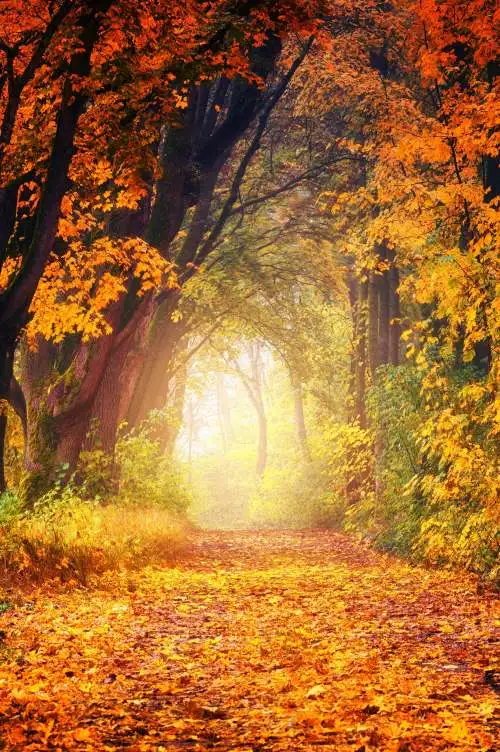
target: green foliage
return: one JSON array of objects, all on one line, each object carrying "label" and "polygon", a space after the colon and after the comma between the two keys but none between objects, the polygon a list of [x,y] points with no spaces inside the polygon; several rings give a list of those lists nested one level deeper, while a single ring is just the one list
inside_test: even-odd
[{"label": "green foliage", "polygon": [[[376,456],[375,483],[377,491],[373,498],[366,494],[346,512],[345,527],[359,533],[372,535],[380,546],[405,556],[443,566],[447,565],[465,567],[494,578],[498,573],[498,528],[492,512],[484,502],[484,475],[490,473],[495,462],[493,453],[482,439],[483,426],[474,427],[472,419],[466,414],[462,397],[468,381],[474,375],[470,367],[451,370],[438,402],[430,403],[420,370],[409,365],[379,369],[375,386],[371,389],[368,402],[371,421],[375,428],[375,450]],[[473,452],[475,446],[481,446],[484,469],[480,471],[479,457],[475,455],[477,473],[471,472],[461,447],[461,431],[453,416],[459,417],[459,424],[467,426],[468,451]],[[460,476],[460,486],[453,481],[458,461],[465,469]],[[446,432],[442,427],[443,415],[448,415]],[[432,423],[432,442],[427,441]]]},{"label": "green foliage", "polygon": [[0,498],[0,578],[4,580],[11,578],[39,581],[54,578],[86,584],[92,575],[123,567],[134,568],[153,562],[171,561],[182,542],[186,526],[185,511],[190,499],[190,492],[179,468],[161,450],[160,444],[150,436],[150,426],[146,425],[142,430],[122,435],[117,445],[114,459],[109,457],[99,448],[81,453],[79,468],[67,483],[67,467],[62,467],[48,491],[40,494],[28,509],[20,503],[16,494],[6,492]]},{"label": "green foliage", "polygon": [[191,500],[191,490],[180,468],[176,466],[171,457],[165,456],[158,442],[149,437],[146,429],[138,432],[132,432],[119,439],[116,448],[116,462],[119,469],[119,488],[116,499],[121,503],[130,506],[146,504],[166,509],[178,513],[184,513]]},{"label": "green foliage", "polygon": [[7,426],[6,439],[4,451],[4,463],[6,474],[8,487],[18,487],[23,474],[24,454],[24,441],[22,425],[20,419],[13,409],[2,400],[0,400],[0,411],[6,411],[7,419]]},{"label": "green foliage", "polygon": [[112,495],[113,489],[113,458],[111,457],[98,446],[90,450],[83,450],[80,455],[76,477],[78,485],[78,492],[81,497],[85,499],[107,499]]},{"label": "green foliage", "polygon": [[[13,607],[13,605],[10,601],[6,600],[0,600],[0,615],[7,612],[8,611]],[[0,635],[0,642],[2,638]]]},{"label": "green foliage", "polygon": [[153,426],[148,423],[139,430],[123,433],[116,445],[114,458],[110,457],[100,447],[82,453],[76,476],[79,495],[87,499],[103,499],[108,503],[131,507],[136,506],[158,507],[180,514],[184,513],[190,503],[192,495],[190,488],[180,468],[171,457],[165,455],[158,440],[151,437]]},{"label": "green foliage", "polygon": [[265,473],[250,503],[249,520],[255,527],[294,528],[307,528],[332,527],[341,520],[342,510],[330,490],[324,464],[318,459],[308,463],[302,461],[298,455],[279,466],[272,466]]},{"label": "green foliage", "polygon": [[283,446],[274,458],[274,462],[267,470],[252,499],[250,510],[251,520],[254,525],[268,525],[274,527],[306,528],[310,527],[341,528],[349,512],[349,506],[353,496],[366,500],[372,497],[370,475],[372,464],[372,439],[370,433],[354,425],[350,425],[334,420],[317,421],[309,436],[310,461],[305,461],[297,447],[293,443]]},{"label": "green foliage", "polygon": [[407,365],[399,367],[386,367],[378,370],[376,383],[370,390],[367,401],[370,419],[375,431],[374,445],[376,460],[374,471],[374,483],[377,493],[362,499],[352,507],[349,514],[347,528],[370,535],[384,548],[406,556],[411,553],[413,543],[419,533],[423,502],[419,495],[405,493],[406,486],[422,468],[416,433],[421,421],[421,381],[418,371],[412,366]]},{"label": "green foliage", "polygon": [[140,567],[147,563],[171,561],[182,544],[185,525],[177,515],[155,506],[129,507],[121,505],[103,506],[99,502],[82,499],[72,485],[62,487],[56,484],[47,494],[38,500],[32,512],[14,515],[0,523],[0,578],[4,581],[13,580],[40,581],[51,579],[87,584],[92,575],[115,569]]},{"label": "green foliage", "polygon": [[6,524],[11,520],[18,516],[20,511],[19,506],[19,501],[17,495],[13,492],[8,490],[0,495],[0,526]]}]

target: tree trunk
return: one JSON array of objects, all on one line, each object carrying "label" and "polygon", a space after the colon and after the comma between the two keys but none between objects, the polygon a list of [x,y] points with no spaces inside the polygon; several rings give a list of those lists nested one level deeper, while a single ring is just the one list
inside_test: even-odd
[{"label": "tree trunk", "polygon": [[367,359],[366,350],[368,306],[368,280],[361,282],[359,286],[358,337],[356,345],[357,352],[356,367],[355,413],[355,418],[359,420],[360,427],[365,429],[367,425],[365,401],[366,393],[366,363]]},{"label": "tree trunk", "polygon": [[167,456],[172,456],[174,451],[176,441],[182,426],[183,415],[188,373],[188,366],[185,364],[177,370],[175,378],[175,384],[173,389],[172,402],[170,406],[172,413],[171,417],[169,416],[167,425],[165,429],[164,439],[161,443],[163,450]]},{"label": "tree trunk", "polygon": [[296,425],[297,435],[299,444],[304,461],[308,463],[311,462],[311,456],[308,443],[307,432],[304,413],[302,385],[298,379],[292,375],[291,379],[294,402],[295,423]]},{"label": "tree trunk", "polygon": [[390,258],[391,264],[389,271],[389,350],[388,354],[390,363],[398,366],[400,357],[400,347],[401,329],[400,318],[401,314],[400,309],[400,303],[398,290],[399,286],[399,273],[394,258],[394,253],[392,253]]},{"label": "tree trunk", "polygon": [[144,355],[141,362],[139,375],[132,392],[127,413],[127,419],[131,427],[136,427],[147,418],[151,411],[161,409],[165,406],[167,397],[169,370],[177,347],[185,332],[185,324],[183,320],[176,322],[172,321],[172,314],[177,304],[178,298],[178,291],[173,291],[163,303],[156,313],[150,326],[149,332],[145,337]]},{"label": "tree trunk", "polygon": [[115,448],[119,426],[123,418],[123,405],[125,396],[129,390],[129,381],[133,380],[135,373],[131,363],[127,369],[128,358],[126,348],[120,348],[111,355],[105,369],[91,409],[90,425],[91,433],[89,437],[89,448],[99,447],[110,457],[114,457]]},{"label": "tree trunk", "polygon": [[267,420],[262,391],[262,363],[259,343],[251,343],[248,352],[250,363],[251,375],[249,376],[245,373],[236,360],[233,363],[235,370],[239,377],[256,411],[258,420],[258,439],[256,469],[256,473],[259,477],[263,475],[267,464],[267,445],[268,441],[267,432]]},{"label": "tree trunk", "polygon": [[5,447],[7,424],[7,418],[6,407],[0,404],[0,495],[7,489],[7,485],[5,471]]},{"label": "tree trunk", "polygon": [[234,437],[226,388],[223,374],[217,372],[216,381],[216,387],[218,416],[219,420],[223,453],[226,453],[234,440]]},{"label": "tree trunk", "polygon": [[378,292],[378,281],[374,272],[370,272],[368,280],[368,300],[367,304],[368,308],[367,340],[368,358],[372,383],[375,375],[376,370],[379,364],[378,357],[378,331],[379,315]]},{"label": "tree trunk", "polygon": [[[377,283],[378,293],[378,365],[387,364],[389,361],[389,340],[390,318],[390,287],[389,270],[384,270],[378,277]],[[382,246],[379,252],[381,260],[387,260],[387,250],[385,246]]]},{"label": "tree trunk", "polygon": [[97,444],[110,456],[114,455],[119,426],[126,419],[134,391],[140,376],[147,341],[146,332],[151,319],[153,302],[151,298],[144,301],[136,310],[131,320],[118,331],[93,402],[91,418],[93,433],[92,441]]},{"label": "tree trunk", "polygon": [[[26,403],[26,441],[25,464],[27,473],[23,481],[22,502],[27,508],[31,507],[39,496],[47,490],[58,476],[63,480],[67,480],[75,470],[81,450],[90,427],[93,406],[115,338],[111,333],[91,343],[80,343],[67,356],[63,348],[55,346],[40,338],[37,350],[29,350],[25,342],[21,349],[21,381]],[[110,315],[110,322],[119,314],[120,306],[116,305]]]},{"label": "tree trunk", "polygon": [[259,477],[263,475],[267,464],[267,445],[268,441],[267,432],[267,421],[262,391],[262,369],[261,348],[259,343],[255,343],[250,350],[250,360],[252,375],[252,385],[251,390],[254,395],[254,403],[258,417],[258,442],[257,455],[256,472]]},{"label": "tree trunk", "polygon": [[351,316],[352,340],[350,355],[350,368],[348,397],[350,402],[349,407],[348,414],[351,420],[356,419],[356,392],[357,386],[356,382],[357,366],[359,355],[359,347],[358,343],[359,331],[359,284],[357,279],[353,272],[349,269],[347,273],[347,285]]},{"label": "tree trunk", "polygon": [[194,410],[192,396],[189,400],[187,408],[187,418],[188,440],[188,455],[189,475],[191,481],[192,475],[192,458],[193,454],[194,432]]},{"label": "tree trunk", "polygon": [[267,445],[268,441],[267,436],[267,419],[263,407],[258,410],[258,421],[259,433],[257,453],[256,474],[260,477],[264,474],[267,464]]}]

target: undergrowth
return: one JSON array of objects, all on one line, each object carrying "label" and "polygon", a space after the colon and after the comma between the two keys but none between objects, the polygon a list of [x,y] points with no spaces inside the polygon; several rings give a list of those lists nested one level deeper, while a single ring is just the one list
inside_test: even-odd
[{"label": "undergrowth", "polygon": [[57,498],[41,499],[34,512],[28,515],[17,512],[11,498],[6,500],[11,512],[7,519],[5,499],[0,499],[2,518],[0,529],[0,578],[4,584],[24,582],[38,582],[54,579],[64,582],[87,585],[93,576],[112,570],[138,568],[148,563],[171,563],[182,546],[186,527],[185,521],[170,511],[152,506],[147,507],[110,505],[104,506],[96,502],[81,499],[74,495],[74,489],[68,488]]},{"label": "undergrowth", "polygon": [[72,478],[67,483],[63,467],[58,479],[51,489],[27,506],[22,504],[15,492],[7,492],[0,497],[0,581],[4,584],[24,582],[37,583],[53,579],[87,585],[93,576],[112,570],[139,568],[147,564],[172,563],[182,546],[188,525],[185,512],[190,500],[189,490],[181,472],[161,451],[159,444],[151,438],[146,427],[143,431],[132,432],[120,438],[115,457],[111,458],[99,449],[82,453],[81,462]]},{"label": "undergrowth", "polygon": [[304,528],[333,527],[369,541],[373,546],[418,563],[445,568],[468,569],[495,585],[500,576],[499,561],[498,507],[492,498],[498,486],[498,448],[487,438],[485,426],[466,399],[474,371],[458,374],[450,367],[445,409],[430,408],[425,401],[421,375],[415,367],[404,365],[379,370],[368,399],[369,427],[363,430],[358,425],[319,419],[309,438],[312,461],[306,464],[298,455],[289,455],[283,450],[279,458],[281,464],[268,467],[251,501],[250,518],[255,526]]}]

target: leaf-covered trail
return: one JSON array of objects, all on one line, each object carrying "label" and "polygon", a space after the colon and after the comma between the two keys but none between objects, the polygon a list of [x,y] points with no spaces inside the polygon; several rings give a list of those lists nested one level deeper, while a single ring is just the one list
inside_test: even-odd
[{"label": "leaf-covered trail", "polygon": [[477,595],[475,580],[467,576],[419,569],[374,553],[346,537],[332,533],[211,533],[197,534],[176,569],[150,569],[101,580],[98,589],[36,594],[0,616],[2,639],[0,671],[0,734],[5,750],[138,750],[236,750],[243,752],[306,750],[409,752],[439,750],[495,750],[494,710],[497,697],[491,671],[495,648],[495,604],[491,597]]}]

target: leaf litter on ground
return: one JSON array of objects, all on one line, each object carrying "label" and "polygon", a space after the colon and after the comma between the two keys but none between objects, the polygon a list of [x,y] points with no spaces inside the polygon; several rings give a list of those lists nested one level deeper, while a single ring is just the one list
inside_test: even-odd
[{"label": "leaf litter on ground", "polygon": [[205,532],[193,534],[176,566],[101,576],[90,589],[45,588],[24,597],[9,593],[9,601],[17,604],[0,615],[0,736],[4,750],[15,752],[53,750],[109,751],[234,750],[241,752],[332,750],[358,752],[430,752],[436,750],[495,750],[498,737],[498,697],[491,677],[498,646],[498,606],[492,594],[478,595],[476,580],[470,575],[420,568],[376,552],[346,536],[331,532]]}]

